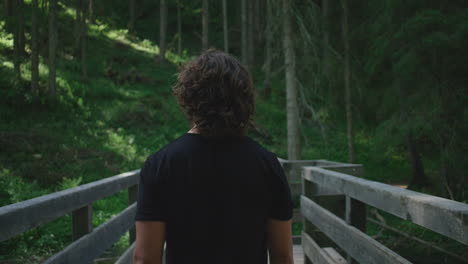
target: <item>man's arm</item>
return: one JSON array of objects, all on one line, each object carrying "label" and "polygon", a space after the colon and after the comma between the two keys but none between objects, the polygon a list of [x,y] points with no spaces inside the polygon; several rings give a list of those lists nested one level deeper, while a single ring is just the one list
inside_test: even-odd
[{"label": "man's arm", "polygon": [[164,222],[158,221],[136,221],[136,241],[133,258],[133,264],[162,264],[162,259],[164,247],[166,226]]},{"label": "man's arm", "polygon": [[267,245],[269,253],[270,260],[270,264],[293,264],[292,239],[292,220],[283,221],[269,218],[267,222]]}]

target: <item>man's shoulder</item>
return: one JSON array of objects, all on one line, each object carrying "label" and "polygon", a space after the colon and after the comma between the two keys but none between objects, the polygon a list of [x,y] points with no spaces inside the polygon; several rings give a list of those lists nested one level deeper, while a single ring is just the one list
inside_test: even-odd
[{"label": "man's shoulder", "polygon": [[260,143],[257,141],[249,137],[247,137],[250,145],[257,151],[256,155],[257,154],[265,158],[270,160],[273,159],[277,159],[277,156],[274,152],[269,150]]},{"label": "man's shoulder", "polygon": [[179,148],[180,148],[180,144],[178,144],[182,141],[186,134],[183,134],[167,144],[147,157],[147,162],[158,162],[164,159],[169,155]]}]

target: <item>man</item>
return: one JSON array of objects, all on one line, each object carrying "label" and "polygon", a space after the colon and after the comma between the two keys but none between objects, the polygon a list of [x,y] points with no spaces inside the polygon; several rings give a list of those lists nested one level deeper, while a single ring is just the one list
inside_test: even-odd
[{"label": "man", "polygon": [[245,135],[248,128],[252,127],[255,108],[255,93],[250,73],[236,59],[220,51],[209,50],[185,66],[181,71],[174,89],[174,95],[192,125],[189,131],[148,158],[140,173],[139,197],[136,218],[137,235],[133,263],[162,263],[163,247],[166,242],[166,264],[267,264],[268,254],[271,264],[293,264],[291,227],[292,209],[291,195],[286,178],[276,156]]}]

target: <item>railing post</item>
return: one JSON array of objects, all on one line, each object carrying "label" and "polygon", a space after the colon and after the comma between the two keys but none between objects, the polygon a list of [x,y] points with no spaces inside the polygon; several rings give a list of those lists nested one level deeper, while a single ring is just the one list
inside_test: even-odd
[{"label": "railing post", "polygon": [[[128,204],[130,205],[137,201],[138,197],[138,184],[137,184],[128,188]],[[129,239],[130,245],[135,241],[136,237],[136,229],[134,224],[129,230]]]},{"label": "railing post", "polygon": [[[310,197],[311,187],[311,183],[307,181],[302,177],[302,195],[307,196],[305,197]],[[310,234],[315,230],[313,230],[313,226],[307,221],[305,217],[302,217],[302,226],[303,232],[307,232],[305,233]],[[305,255],[305,251],[304,253],[304,264],[312,264],[311,260]],[[302,240],[301,243],[304,243],[304,240]]]},{"label": "railing post", "polygon": [[[367,220],[366,219],[366,204],[358,200],[352,198],[346,195],[345,216],[345,221],[350,225],[355,227],[365,233],[366,233]],[[363,171],[362,167],[349,167],[347,168],[336,168],[335,171],[343,172],[344,173],[358,177],[362,176]],[[349,264],[357,263],[348,253],[346,257]]]},{"label": "railing post", "polygon": [[72,237],[73,240],[76,240],[83,236],[92,231],[92,205],[88,205],[83,207],[82,207],[72,212],[72,228],[73,232]]}]

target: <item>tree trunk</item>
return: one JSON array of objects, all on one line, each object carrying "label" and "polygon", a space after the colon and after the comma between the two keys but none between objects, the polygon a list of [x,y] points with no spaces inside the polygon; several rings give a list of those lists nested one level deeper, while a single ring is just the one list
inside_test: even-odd
[{"label": "tree trunk", "polygon": [[272,44],[273,40],[272,23],[272,12],[271,1],[273,0],[266,0],[266,36],[265,49],[266,49],[264,69],[265,74],[264,87],[264,92],[266,97],[269,97],[271,93],[271,75],[272,53]]},{"label": "tree trunk", "polygon": [[288,140],[288,160],[296,160],[300,159],[300,144],[299,121],[299,116],[297,100],[296,74],[295,63],[295,53],[294,48],[291,16],[292,8],[289,0],[282,0],[283,8],[282,6],[283,18],[283,42],[285,63],[286,83],[287,118]]},{"label": "tree trunk", "polygon": [[247,15],[246,4],[246,0],[241,0],[241,60],[243,64],[247,66],[248,62],[247,45]]},{"label": "tree trunk", "polygon": [[87,14],[86,9],[87,5],[86,0],[82,0],[81,12],[81,27],[80,25],[81,30],[80,45],[82,76],[83,81],[86,81],[87,79],[86,51],[87,47],[87,29],[86,20]]},{"label": "tree trunk", "polygon": [[14,69],[15,79],[18,84],[21,82],[21,62],[20,39],[20,19],[18,19],[22,16],[20,8],[20,1],[15,0],[12,5],[12,11],[13,9],[12,15],[13,19],[12,23],[13,33],[13,45],[14,65]]},{"label": "tree trunk", "polygon": [[166,26],[167,20],[166,22],[167,11],[166,0],[160,0],[160,29],[159,48],[160,52],[159,53],[158,62],[163,64],[166,60],[166,55],[165,57],[166,49],[166,32],[167,24]]},{"label": "tree trunk", "polygon": [[129,3],[129,17],[128,30],[130,33],[134,33],[135,31],[135,27],[136,9],[136,5],[135,1],[137,0],[130,0]]},{"label": "tree trunk", "polygon": [[48,62],[49,70],[48,87],[48,91],[51,96],[56,96],[56,58],[57,36],[57,0],[49,0],[49,54]]},{"label": "tree trunk", "polygon": [[209,12],[208,8],[209,8],[208,0],[203,0],[202,5],[202,47],[203,51],[207,50],[209,46],[208,41],[209,43],[208,36],[208,28],[209,16]]},{"label": "tree trunk", "polygon": [[181,13],[181,6],[180,1],[177,1],[177,32],[178,50],[178,54],[181,55],[182,53],[182,30]]},{"label": "tree trunk", "polygon": [[25,47],[26,37],[25,39],[24,24],[24,1],[22,0],[17,0],[17,4],[18,6],[16,14],[17,15],[18,31],[18,51],[20,56],[25,56],[26,54]]},{"label": "tree trunk", "polygon": [[261,39],[260,22],[260,17],[261,19],[260,12],[260,0],[254,0],[254,22],[253,27],[254,25],[254,45],[255,47],[259,44]]},{"label": "tree trunk", "polygon": [[330,44],[329,39],[330,33],[329,20],[330,4],[329,0],[322,0],[322,55],[322,70],[324,78],[328,81],[330,76],[330,55],[329,46]]},{"label": "tree trunk", "polygon": [[224,52],[228,53],[229,52],[228,33],[228,22],[227,9],[227,5],[226,0],[222,0],[223,16],[223,24],[224,42]]},{"label": "tree trunk", "polygon": [[82,22],[82,17],[81,19],[82,13],[82,4],[83,0],[76,0],[75,3],[75,13],[74,32],[75,37],[74,48],[74,56],[77,58],[81,57],[80,56],[80,48],[81,44],[82,28],[81,30]]},{"label": "tree trunk", "polygon": [[343,15],[342,20],[342,34],[344,49],[344,74],[345,96],[346,113],[347,123],[347,130],[348,152],[348,163],[355,163],[355,159],[354,140],[353,131],[352,108],[351,96],[350,79],[350,60],[349,62],[350,51],[348,33],[348,13],[347,0],[341,0],[342,2]]},{"label": "tree trunk", "polygon": [[32,13],[31,46],[31,90],[36,93],[40,92],[39,91],[39,70],[38,68],[39,64],[38,41],[38,28],[39,24],[38,17],[38,0],[32,0]]},{"label": "tree trunk", "polygon": [[89,23],[94,24],[95,24],[95,20],[94,7],[94,0],[89,0],[88,13],[89,13],[88,17],[89,19]]},{"label": "tree trunk", "polygon": [[424,187],[428,185],[428,180],[425,174],[423,165],[420,153],[416,143],[413,137],[411,132],[409,132],[406,137],[407,145],[412,167],[412,177],[408,187],[410,189],[419,188]]},{"label": "tree trunk", "polygon": [[255,56],[254,49],[254,27],[253,23],[254,19],[253,9],[254,5],[253,4],[253,0],[249,0],[248,3],[248,12],[247,10],[248,18],[248,65],[249,67],[253,67],[254,61],[254,54]]}]

